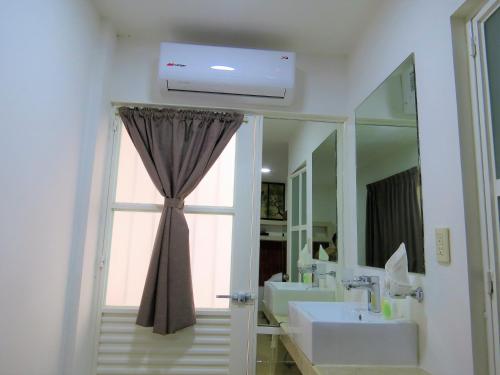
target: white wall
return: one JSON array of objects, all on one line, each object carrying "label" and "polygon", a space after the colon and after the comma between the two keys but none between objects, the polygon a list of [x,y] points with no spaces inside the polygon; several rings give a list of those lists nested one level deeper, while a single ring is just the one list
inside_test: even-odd
[{"label": "white wall", "polygon": [[323,57],[297,54],[297,60],[296,93],[293,104],[288,107],[243,104],[226,97],[214,97],[210,96],[169,94],[167,98],[160,95],[157,75],[160,40],[138,40],[127,37],[119,37],[117,44],[112,77],[111,97],[114,102],[160,103],[222,107],[247,108],[344,116],[347,102],[346,90],[347,86],[347,71],[346,58],[341,56],[335,57]]},{"label": "white wall", "polygon": [[85,158],[90,155],[85,140],[95,138],[86,128],[93,118],[90,110],[94,104],[90,98],[91,82],[98,87],[101,83],[93,79],[101,31],[101,22],[89,0],[49,0],[44,2],[32,1],[3,2],[0,17],[0,44],[3,48],[0,63],[0,128],[0,151],[3,162],[0,172],[2,207],[0,214],[0,298],[2,305],[0,324],[0,373],[20,375],[51,375],[62,373],[62,359],[73,338],[66,340],[64,327],[73,320],[68,296],[80,292],[69,276],[80,271],[77,254],[83,240],[82,223],[85,223],[85,203],[81,199],[89,185]]},{"label": "white wall", "polygon": [[87,122],[82,147],[77,195],[79,205],[76,214],[78,218],[74,228],[73,244],[66,299],[65,346],[63,368],[63,374],[71,372],[72,375],[91,375],[94,364],[96,326],[96,298],[97,270],[96,266],[102,246],[99,241],[104,230],[104,218],[102,214],[106,197],[106,191],[108,160],[108,137],[112,137],[113,112],[110,107],[109,90],[109,79],[116,35],[110,24],[103,20],[101,25],[99,39],[92,55],[93,66],[88,99]]},{"label": "white wall", "polygon": [[306,121],[296,129],[294,134],[289,143],[288,162],[289,160],[288,171],[290,175],[292,173],[307,162],[307,167],[311,169],[312,161],[312,153],[333,131],[339,128],[339,125],[330,123],[323,123],[310,121]]},{"label": "white wall", "polygon": [[313,199],[312,206],[313,218],[313,222],[326,222],[331,223],[335,228],[337,221],[337,216],[336,209],[337,211],[336,192],[336,185],[332,184],[328,185],[320,185],[314,186],[314,173],[313,176]]},{"label": "white wall", "polygon": [[[391,72],[413,52],[415,53],[423,198],[426,275],[420,279],[425,292],[425,301],[421,305],[411,300],[412,314],[419,324],[420,362],[424,369],[434,375],[469,375],[474,373],[472,356],[471,329],[467,272],[467,256],[461,169],[458,133],[456,96],[453,69],[452,39],[450,23],[450,16],[463,1],[457,0],[436,1],[428,0],[416,1],[402,0],[393,2],[391,6],[382,5],[378,13],[374,14],[371,23],[350,57],[349,113],[353,119],[354,110]],[[436,262],[434,231],[435,227],[449,227],[451,231],[451,264],[446,267]],[[345,202],[345,234],[346,247],[356,248],[356,218],[355,195]],[[353,125],[349,124],[346,135],[350,145],[348,159],[352,166],[346,170],[355,171],[354,138]],[[346,265],[357,265],[356,252],[347,253]],[[349,176],[344,187],[346,191],[355,189],[355,176]],[[363,267],[356,270],[358,274],[380,274],[375,270]]]}]

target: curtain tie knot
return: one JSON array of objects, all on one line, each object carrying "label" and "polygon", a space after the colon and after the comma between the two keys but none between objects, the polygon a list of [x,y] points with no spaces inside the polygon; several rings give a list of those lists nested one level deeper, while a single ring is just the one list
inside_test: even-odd
[{"label": "curtain tie knot", "polygon": [[165,198],[165,207],[169,207],[173,208],[182,209],[184,208],[184,201],[183,199],[175,198]]}]

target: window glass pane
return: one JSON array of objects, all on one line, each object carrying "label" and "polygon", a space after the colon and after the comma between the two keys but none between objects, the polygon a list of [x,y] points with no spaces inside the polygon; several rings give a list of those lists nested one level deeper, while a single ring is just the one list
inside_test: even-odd
[{"label": "window glass pane", "polygon": [[[140,302],[160,215],[159,213],[149,213],[117,211],[114,215],[106,301],[106,305],[119,306],[138,306]],[[228,299],[216,299],[215,294],[228,294],[230,283],[231,246],[232,232],[232,216],[226,215],[213,215],[187,214],[186,217],[190,231],[190,240],[191,262],[195,307],[200,308],[226,308],[230,305]]]},{"label": "window glass pane", "polygon": [[229,304],[229,299],[219,299],[215,298],[215,294],[229,294],[230,290],[231,251],[232,245],[232,224],[233,216],[226,215],[186,214],[190,235],[191,266],[195,304],[199,308],[228,308]]},{"label": "window glass pane", "polygon": [[186,204],[191,205],[225,206],[229,207],[233,205],[234,184],[235,160],[235,154],[236,144],[234,135],[218,159],[196,188],[186,199]]},{"label": "window glass pane", "polygon": [[148,268],[157,228],[160,217],[160,213],[126,212],[119,211],[114,213],[111,247],[109,262],[108,280],[106,298],[106,305],[119,306],[138,306],[140,301]]},{"label": "window glass pane", "polygon": [[307,178],[307,173],[305,172],[301,174],[301,224],[304,225],[307,223],[307,209],[306,211],[307,203],[307,190],[306,186]]},{"label": "window glass pane", "polygon": [[291,276],[291,281],[299,281],[298,278],[298,274],[297,263],[299,252],[299,231],[292,231],[291,234],[291,273],[290,278]]},{"label": "window glass pane", "polygon": [[300,243],[300,249],[302,249],[306,246],[307,242],[307,234],[306,230],[302,230],[301,233],[300,238],[301,236]]},{"label": "window glass pane", "polygon": [[496,10],[494,14],[485,22],[485,38],[488,73],[491,115],[492,120],[494,151],[495,149],[496,176],[500,180],[500,105],[498,104],[500,101],[500,50],[500,10]]},{"label": "window glass pane", "polygon": [[[163,199],[156,189],[148,175],[140,158],[125,128],[122,128],[118,166],[116,197],[116,202],[139,203],[163,203]],[[186,199],[186,205],[228,206],[229,207],[233,205],[233,195],[235,160],[235,137],[233,137],[218,159],[197,187]]]},{"label": "window glass pane", "polygon": [[163,203],[163,198],[152,183],[139,155],[136,150],[125,128],[122,127],[119,152],[117,180],[116,197],[116,202],[139,203]]},{"label": "window glass pane", "polygon": [[298,175],[292,178],[292,226],[296,226],[299,225],[299,175]]}]

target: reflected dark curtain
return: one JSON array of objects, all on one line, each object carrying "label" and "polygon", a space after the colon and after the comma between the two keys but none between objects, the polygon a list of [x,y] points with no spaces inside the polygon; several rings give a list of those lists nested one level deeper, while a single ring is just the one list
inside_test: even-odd
[{"label": "reflected dark curtain", "polygon": [[405,171],[376,182],[367,185],[366,222],[366,265],[384,268],[386,262],[397,249],[401,243],[405,244],[408,257],[408,267],[410,272],[424,273],[423,225],[420,195],[420,175],[419,168],[415,167]]},{"label": "reflected dark curtain", "polygon": [[165,199],[151,258],[136,324],[147,327],[153,327],[153,332],[161,334],[173,333],[178,330],[192,325],[196,323],[193,296],[190,264],[189,241],[189,231],[183,210],[184,200],[196,187],[222,152],[243,121],[243,115],[236,113],[219,113],[204,111],[187,111],[171,109],[131,108],[121,107],[118,112],[131,139],[140,156],[149,175],[155,186]]}]

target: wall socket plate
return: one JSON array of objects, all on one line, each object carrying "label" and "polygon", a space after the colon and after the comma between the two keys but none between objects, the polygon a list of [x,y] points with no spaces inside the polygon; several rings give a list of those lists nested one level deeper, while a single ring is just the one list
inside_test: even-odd
[{"label": "wall socket plate", "polygon": [[450,264],[451,259],[450,258],[450,232],[449,228],[436,228],[435,232],[436,240],[436,251],[437,261],[442,264]]}]

